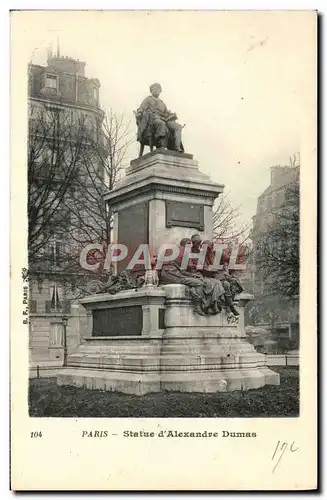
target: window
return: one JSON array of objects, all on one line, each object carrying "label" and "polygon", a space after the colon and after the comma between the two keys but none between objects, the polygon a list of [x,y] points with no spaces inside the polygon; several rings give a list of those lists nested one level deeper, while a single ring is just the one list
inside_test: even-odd
[{"label": "window", "polygon": [[30,300],[29,303],[29,312],[32,313],[36,313],[37,311],[37,301],[35,300]]},{"label": "window", "polygon": [[71,314],[71,300],[65,298],[65,291],[63,285],[59,285],[55,282],[51,282],[49,287],[50,297],[49,295],[50,300],[45,300],[45,312],[49,314],[52,313]]},{"label": "window", "polygon": [[50,300],[45,301],[45,311],[46,313],[57,312],[61,312],[63,307],[62,294],[62,288],[55,282],[51,284],[49,288],[50,292]]},{"label": "window", "polygon": [[49,243],[49,254],[50,264],[55,267],[59,266],[61,257],[63,252],[63,242],[62,242],[55,239]]},{"label": "window", "polygon": [[52,347],[62,347],[63,345],[63,327],[62,322],[51,322],[50,326],[49,345]]},{"label": "window", "polygon": [[54,283],[53,286],[50,287],[51,295],[51,310],[53,311],[57,311],[61,310],[62,307],[60,298],[59,289],[60,289],[56,283]]},{"label": "window", "polygon": [[48,89],[49,88],[57,89],[57,76],[53,75],[47,74],[45,80],[45,85]]},{"label": "window", "polygon": [[44,155],[46,163],[51,167],[57,164],[57,159],[58,153],[57,149],[56,149],[49,147],[46,151],[44,148]]}]

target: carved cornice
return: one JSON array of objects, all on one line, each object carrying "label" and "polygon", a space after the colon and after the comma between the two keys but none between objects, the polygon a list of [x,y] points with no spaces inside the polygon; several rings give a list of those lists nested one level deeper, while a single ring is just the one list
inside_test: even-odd
[{"label": "carved cornice", "polygon": [[193,155],[188,153],[182,153],[175,151],[171,151],[164,148],[160,148],[156,150],[155,151],[144,154],[143,156],[132,160],[130,163],[131,166],[139,166],[139,165],[144,163],[149,159],[153,157],[155,158],[159,156],[159,155],[164,156],[170,158],[180,158],[189,160],[193,160]]},{"label": "carved cornice", "polygon": [[154,195],[150,198],[153,198],[154,200],[156,192],[165,192],[190,196],[210,198],[216,198],[218,193],[216,189],[211,191],[212,190],[205,190],[197,189],[192,187],[180,186],[159,183],[157,182],[151,182],[134,190],[126,191],[121,193],[117,193],[116,197],[111,199],[107,199],[107,204],[108,202],[113,209],[115,206],[123,201],[128,200],[139,197],[141,195],[148,194],[150,193]]}]

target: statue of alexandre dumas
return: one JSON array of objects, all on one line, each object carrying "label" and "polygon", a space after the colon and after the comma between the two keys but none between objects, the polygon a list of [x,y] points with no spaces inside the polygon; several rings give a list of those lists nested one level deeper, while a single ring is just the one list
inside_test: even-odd
[{"label": "statue of alexandre dumas", "polygon": [[159,97],[162,90],[160,83],[155,83],[150,86],[151,95],[145,98],[135,113],[138,128],[137,139],[141,143],[140,152],[140,156],[142,156],[145,145],[149,145],[151,152],[154,147],[159,148],[165,148],[179,152],[184,152],[181,137],[182,126],[177,121],[177,115],[168,110],[167,106]]}]

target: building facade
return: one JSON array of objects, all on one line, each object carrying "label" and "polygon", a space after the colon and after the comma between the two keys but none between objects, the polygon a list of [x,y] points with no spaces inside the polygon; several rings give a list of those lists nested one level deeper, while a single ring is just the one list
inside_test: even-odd
[{"label": "building facade", "polygon": [[253,248],[252,265],[254,269],[254,291],[255,301],[248,309],[248,320],[250,324],[267,328],[271,333],[269,342],[271,349],[280,351],[299,348],[299,294],[286,297],[269,292],[270,277],[265,276],[260,270],[260,257],[259,247],[272,230],[280,223],[280,217],[288,203],[288,193],[299,185],[300,168],[298,162],[291,166],[273,166],[270,170],[270,184],[264,192],[258,198],[256,214],[253,218],[253,230],[252,234]]},{"label": "building facade", "polygon": [[[79,333],[86,318],[77,301],[79,294],[77,287],[79,275],[62,265],[71,245],[71,232],[77,228],[72,222],[72,216],[66,208],[65,215],[59,206],[55,211],[56,218],[68,217],[64,225],[57,224],[49,241],[39,250],[37,259],[30,258],[29,263],[29,299],[29,313],[30,327],[29,340],[31,365],[62,365],[64,353],[64,334],[66,331],[68,352],[74,351],[80,342]],[[53,54],[49,51],[46,66],[30,64],[29,69],[28,88],[30,141],[39,141],[31,131],[32,125],[44,122],[44,134],[51,135],[52,125],[46,122],[58,117],[59,122],[67,124],[70,144],[69,150],[72,156],[77,147],[74,143],[74,125],[83,121],[89,129],[99,134],[98,141],[101,141],[101,128],[104,114],[100,107],[99,96],[100,83],[98,79],[85,77],[85,63],[71,58]],[[48,163],[42,159],[44,169],[60,166],[61,159],[53,159],[54,151],[42,151],[42,157],[46,154],[52,156]],[[73,203],[78,192],[72,183],[71,190]],[[64,326],[66,316],[68,320],[67,327]],[[66,164],[73,161],[65,158]],[[83,176],[87,183],[87,176]],[[40,135],[40,126],[37,133]]]}]

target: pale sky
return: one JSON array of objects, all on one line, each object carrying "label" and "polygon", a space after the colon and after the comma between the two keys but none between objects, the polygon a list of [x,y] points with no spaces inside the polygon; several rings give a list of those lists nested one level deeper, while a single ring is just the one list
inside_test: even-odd
[{"label": "pale sky", "polygon": [[[86,61],[86,76],[97,78],[101,81],[100,97],[102,107],[125,115],[134,124],[133,111],[149,93],[149,85],[157,80],[163,88],[161,97],[170,109],[178,114],[179,122],[186,125],[182,132],[185,151],[193,154],[203,172],[211,175],[213,181],[224,184],[234,204],[240,204],[244,224],[255,214],[257,198],[269,184],[269,167],[278,164],[288,164],[290,155],[301,150],[301,131],[305,117],[303,113],[308,96],[310,78],[314,77],[315,65],[315,16],[313,11],[286,11],[282,12],[238,11],[176,11],[128,12],[102,11],[68,12],[52,11],[14,13],[13,20],[23,28],[15,31],[27,60],[40,64],[46,64],[46,48],[51,41],[55,51],[57,35],[60,40],[60,54]],[[131,159],[137,156],[138,146],[136,142],[131,149]]]}]

